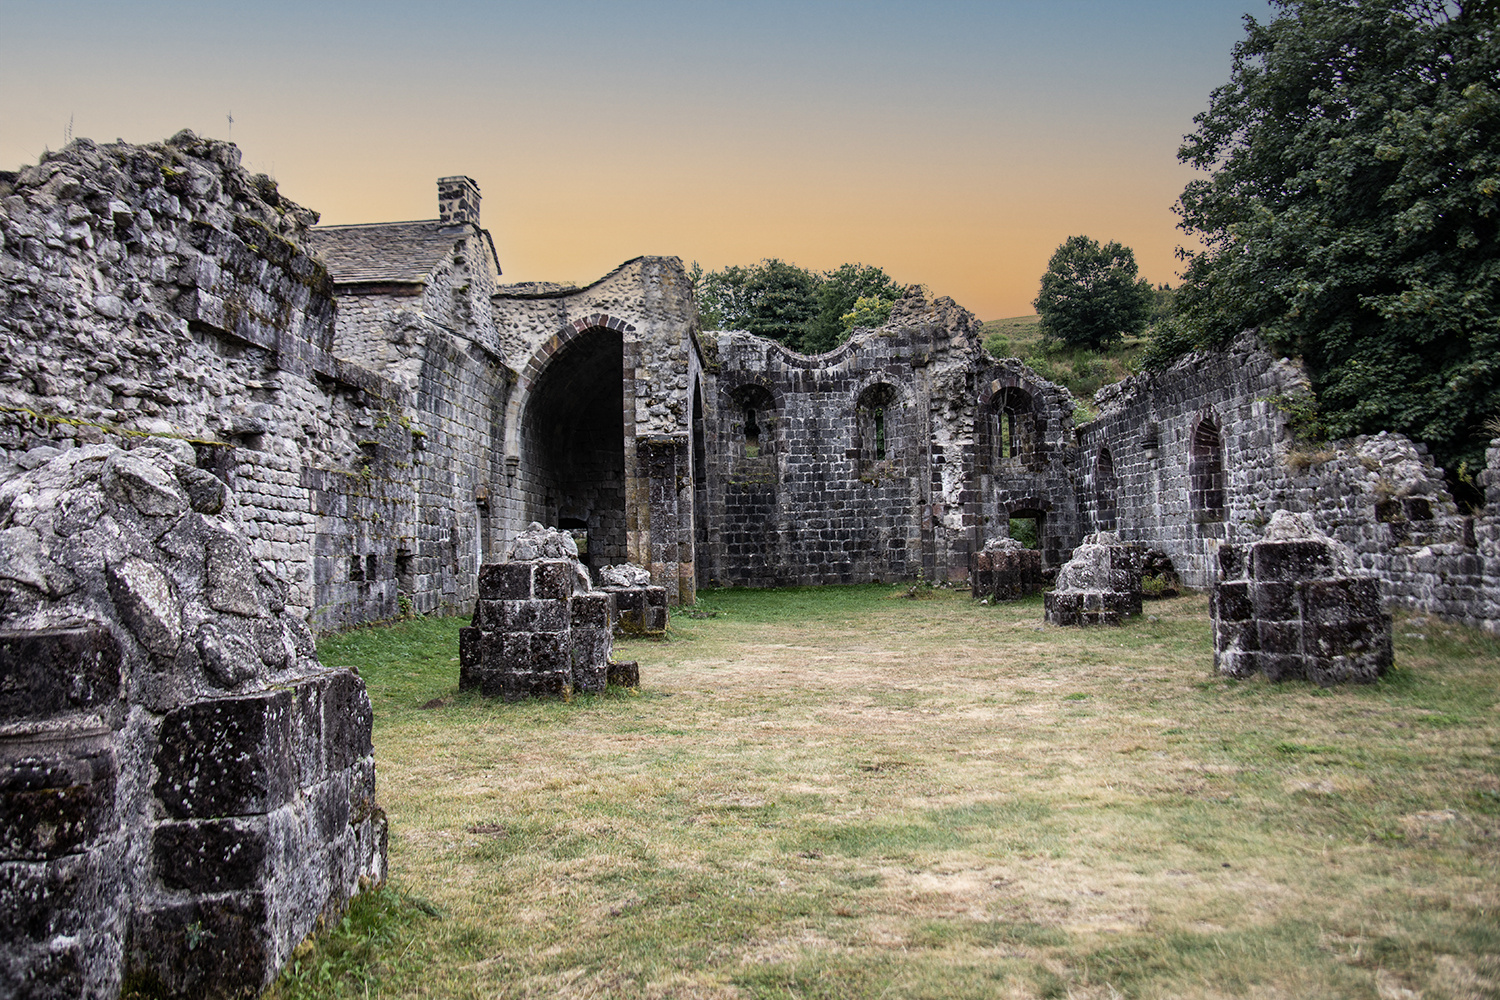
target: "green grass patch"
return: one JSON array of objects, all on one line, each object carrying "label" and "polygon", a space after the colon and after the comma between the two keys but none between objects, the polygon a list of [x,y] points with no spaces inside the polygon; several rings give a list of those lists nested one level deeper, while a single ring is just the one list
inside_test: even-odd
[{"label": "green grass patch", "polygon": [[918,602],[901,586],[703,591],[694,617],[678,613],[666,640],[622,640],[615,655],[642,663],[642,692],[508,705],[457,692],[457,620],[413,620],[325,639],[323,662],[355,665],[371,687],[380,798],[391,819],[391,884],[432,902],[444,916],[394,916],[385,937],[338,924],[298,955],[296,990],[279,996],[700,998],[1400,996],[1403,989],[1428,998],[1498,995],[1500,822],[1500,646],[1490,637],[1433,621],[1396,629],[1397,668],[1376,684],[1333,689],[1214,675],[1206,598],[1193,594],[1153,602],[1152,614],[1115,629],[1042,628],[1040,599],[986,606],[939,586]]}]

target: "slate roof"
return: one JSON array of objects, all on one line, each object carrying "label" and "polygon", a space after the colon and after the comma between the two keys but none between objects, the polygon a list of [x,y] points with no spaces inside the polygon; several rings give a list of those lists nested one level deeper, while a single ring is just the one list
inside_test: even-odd
[{"label": "slate roof", "polygon": [[462,227],[440,225],[437,219],[405,222],[324,226],[310,229],[306,237],[309,247],[323,260],[336,284],[372,282],[417,283],[424,282],[439,263],[466,235]]}]

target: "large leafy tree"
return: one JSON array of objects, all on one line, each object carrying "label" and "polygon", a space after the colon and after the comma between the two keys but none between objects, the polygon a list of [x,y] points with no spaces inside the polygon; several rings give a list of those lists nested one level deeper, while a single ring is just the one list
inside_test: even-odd
[{"label": "large leafy tree", "polygon": [[[732,266],[716,271],[705,271],[695,263],[691,271],[699,307],[700,323],[706,329],[739,329],[776,340],[807,354],[830,350],[847,337],[854,322],[882,321],[903,290],[881,268],[858,264],[846,264],[830,272],[817,273],[777,259],[767,259],[754,266]],[[864,309],[855,309],[863,301]]]},{"label": "large leafy tree", "polygon": [[[879,326],[887,319],[895,301],[900,298],[903,289],[879,267],[855,263],[847,263],[834,270],[824,273],[817,293],[818,311],[805,332],[802,349],[809,354],[833,349],[846,338],[854,326]],[[863,310],[855,308],[863,299],[865,303]]]},{"label": "large leafy tree", "polygon": [[1243,328],[1258,327],[1274,347],[1301,355],[1314,379],[1322,422],[1333,435],[1396,429],[1426,442],[1451,472],[1482,464],[1485,418],[1500,411],[1500,82],[1500,6],[1492,0],[1275,0],[1280,13],[1265,25],[1247,17],[1245,38],[1234,48],[1231,80],[1216,90],[1178,155],[1212,176],[1189,183],[1179,202],[1182,229],[1203,239],[1203,251],[1191,255],[1177,299],[1179,316],[1153,351],[1158,362],[1187,347],[1219,344]]},{"label": "large leafy tree", "polygon": [[1097,349],[1143,329],[1151,314],[1154,293],[1149,283],[1139,277],[1133,250],[1114,241],[1104,245],[1083,235],[1070,237],[1055,251],[1041,280],[1040,292],[1034,303],[1043,333],[1066,344]]}]

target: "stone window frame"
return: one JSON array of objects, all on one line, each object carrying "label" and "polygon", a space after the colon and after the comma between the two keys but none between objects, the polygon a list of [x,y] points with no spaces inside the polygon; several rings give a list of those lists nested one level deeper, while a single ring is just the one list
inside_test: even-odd
[{"label": "stone window frame", "polygon": [[900,386],[883,378],[877,378],[861,387],[853,399],[853,435],[851,451],[855,461],[857,475],[862,479],[874,479],[895,471],[902,441],[902,421],[898,412],[908,404]]},{"label": "stone window frame", "polygon": [[1107,445],[1101,445],[1096,453],[1094,467],[1095,531],[1118,531],[1118,484],[1112,453]]},{"label": "stone window frame", "polygon": [[[724,389],[721,400],[721,412],[727,419],[721,421],[727,432],[721,439],[720,446],[730,459],[732,468],[747,468],[774,465],[777,457],[785,452],[784,427],[784,400],[777,390],[758,381],[747,381]],[[748,419],[752,413],[757,432],[752,438]]]},{"label": "stone window frame", "polygon": [[1222,521],[1225,515],[1227,488],[1226,467],[1222,425],[1216,414],[1210,411],[1198,415],[1194,420],[1188,442],[1189,457],[1188,474],[1189,507],[1195,520],[1202,522]]},{"label": "stone window frame", "polygon": [[982,471],[991,474],[1024,470],[1033,472],[1044,471],[1046,463],[1045,434],[1046,420],[1040,409],[1038,394],[1020,380],[1012,378],[1000,378],[994,380],[980,398],[976,439]]}]

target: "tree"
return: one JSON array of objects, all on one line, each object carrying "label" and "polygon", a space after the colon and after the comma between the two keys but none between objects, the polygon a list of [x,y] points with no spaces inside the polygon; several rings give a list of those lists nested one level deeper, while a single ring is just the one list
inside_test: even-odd
[{"label": "tree", "polygon": [[[888,318],[891,308],[904,289],[879,267],[847,262],[835,270],[824,273],[817,293],[818,311],[804,336],[804,350],[808,353],[818,353],[832,349],[845,340],[855,326],[879,326]],[[857,302],[870,299],[865,310],[856,310]]]},{"label": "tree", "polygon": [[1044,335],[1071,345],[1097,349],[1143,329],[1151,313],[1154,296],[1150,283],[1140,278],[1132,250],[1114,242],[1101,246],[1097,241],[1082,235],[1069,237],[1054,253],[1041,280],[1041,290],[1034,303]]},{"label": "tree", "polygon": [[1203,250],[1192,254],[1177,296],[1178,321],[1166,324],[1149,360],[1157,365],[1188,348],[1220,344],[1245,328],[1258,328],[1272,347],[1302,356],[1314,383],[1322,423],[1335,436],[1392,429],[1426,442],[1451,474],[1482,465],[1485,418],[1500,411],[1500,181],[1500,8],[1491,0],[1276,0],[1278,15],[1266,25],[1246,17],[1246,37],[1234,48],[1231,80],[1216,90],[1178,154],[1181,160],[1212,175],[1189,182],[1178,205],[1182,229],[1203,239]]},{"label": "tree", "polygon": [[[861,324],[886,318],[903,289],[880,268],[861,264],[845,264],[834,270],[820,274],[777,259],[767,259],[752,267],[734,266],[706,273],[695,261],[690,271],[699,307],[700,325],[705,329],[739,329],[779,341],[805,354],[830,350],[846,339],[857,318]],[[869,298],[864,310],[856,310],[856,303]]]}]

